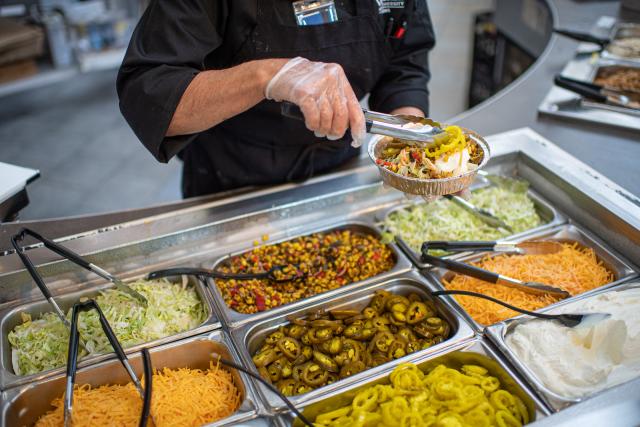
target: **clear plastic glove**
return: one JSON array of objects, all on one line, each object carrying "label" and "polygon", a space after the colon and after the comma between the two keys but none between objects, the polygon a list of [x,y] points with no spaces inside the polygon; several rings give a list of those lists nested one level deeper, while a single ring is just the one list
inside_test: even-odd
[{"label": "clear plastic glove", "polygon": [[364,142],[366,135],[364,114],[341,66],[331,63],[313,62],[300,57],[296,57],[287,62],[271,80],[266,87],[265,94],[267,99],[278,101],[289,101],[299,106],[305,118],[306,127],[315,133],[316,137],[326,137],[331,140],[342,138],[349,127],[350,129],[354,147],[359,147]]}]

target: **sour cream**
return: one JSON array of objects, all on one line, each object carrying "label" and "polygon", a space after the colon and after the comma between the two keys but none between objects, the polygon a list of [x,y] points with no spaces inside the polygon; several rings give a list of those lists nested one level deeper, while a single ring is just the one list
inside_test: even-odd
[{"label": "sour cream", "polygon": [[625,382],[640,376],[640,289],[629,290],[609,292],[567,305],[557,312],[593,312],[610,313],[611,317],[590,327],[582,327],[568,328],[557,322],[540,320],[528,321],[516,327],[506,338],[506,343],[534,374],[543,383],[552,391],[564,397],[580,398]]},{"label": "sour cream", "polygon": [[434,163],[437,169],[441,172],[452,173],[453,176],[457,176],[469,171],[470,157],[468,149],[464,147],[464,149],[453,154],[449,155],[443,155],[436,159]]}]

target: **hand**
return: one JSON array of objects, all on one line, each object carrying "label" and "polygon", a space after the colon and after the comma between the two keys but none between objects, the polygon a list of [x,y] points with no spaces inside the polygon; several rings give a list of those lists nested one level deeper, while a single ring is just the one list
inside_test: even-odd
[{"label": "hand", "polygon": [[364,142],[366,135],[364,114],[341,66],[337,64],[317,62],[313,62],[298,56],[286,63],[267,85],[265,92],[266,98],[278,101],[287,101],[297,104],[300,108],[305,118],[306,127],[315,133],[316,137],[326,137],[331,140],[341,139],[349,126],[353,140],[352,145],[357,148]]}]

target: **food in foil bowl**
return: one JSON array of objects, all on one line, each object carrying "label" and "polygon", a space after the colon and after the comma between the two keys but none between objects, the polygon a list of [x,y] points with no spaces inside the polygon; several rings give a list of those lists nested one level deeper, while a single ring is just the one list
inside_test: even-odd
[{"label": "food in foil bowl", "polygon": [[473,182],[478,170],[485,166],[490,157],[490,148],[482,137],[473,131],[456,126],[443,126],[443,137],[436,137],[433,142],[425,143],[402,140],[386,136],[377,136],[371,140],[368,151],[371,158],[377,166],[384,183],[407,194],[423,196],[439,196],[459,192],[469,187]]}]

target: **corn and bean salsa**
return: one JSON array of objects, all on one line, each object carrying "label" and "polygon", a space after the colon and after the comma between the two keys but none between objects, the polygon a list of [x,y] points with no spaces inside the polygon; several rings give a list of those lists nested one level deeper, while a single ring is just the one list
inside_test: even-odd
[{"label": "corn and bean salsa", "polygon": [[347,230],[334,230],[329,232],[317,233],[276,244],[261,246],[239,255],[229,258],[217,268],[224,273],[254,273],[265,272],[277,266],[295,265],[299,272],[299,277],[295,280],[283,282],[275,282],[265,279],[239,280],[215,280],[227,306],[236,311],[248,314],[264,311],[375,276],[391,269],[395,264],[395,258],[391,249],[375,236]]}]

